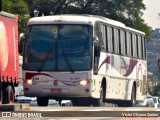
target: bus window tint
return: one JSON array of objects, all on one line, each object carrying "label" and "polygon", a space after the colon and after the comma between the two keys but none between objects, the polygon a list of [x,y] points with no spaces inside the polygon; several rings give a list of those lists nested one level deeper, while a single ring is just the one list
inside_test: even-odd
[{"label": "bus window tint", "polygon": [[92,49],[92,27],[91,27],[87,25],[33,25],[35,26],[30,26],[28,27],[29,31],[27,38],[27,42],[26,47],[28,51],[27,52],[27,63],[25,63],[28,68],[26,69],[35,70],[39,70],[39,71],[43,70],[50,71],[55,70],[59,70],[66,71],[70,69],[69,66],[71,66],[75,70],[86,70],[91,69],[92,65],[91,63]]},{"label": "bus window tint", "polygon": [[74,70],[84,70],[91,69],[91,53],[92,55],[91,48],[91,37],[90,37],[91,32],[89,29],[90,27],[82,25],[61,25],[59,29],[58,47],[57,52],[58,50],[57,61],[58,62],[57,69],[60,70],[68,70],[68,64],[66,60],[65,59],[67,58],[69,62],[70,66],[72,66]]}]

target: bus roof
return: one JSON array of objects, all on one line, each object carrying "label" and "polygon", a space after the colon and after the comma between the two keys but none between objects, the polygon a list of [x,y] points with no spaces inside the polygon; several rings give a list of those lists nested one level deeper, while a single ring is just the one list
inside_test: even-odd
[{"label": "bus roof", "polygon": [[121,23],[121,22],[109,19],[101,16],[93,15],[88,15],[84,14],[80,15],[76,14],[67,14],[65,15],[58,15],[48,16],[34,17],[29,20],[28,25],[37,24],[54,24],[52,23],[61,24],[82,24],[80,23],[85,24],[93,24],[97,21],[99,21],[109,24],[119,27],[127,29],[132,31],[137,32],[141,34],[143,34],[145,33],[138,30],[133,29],[129,27],[125,26],[125,24]]}]

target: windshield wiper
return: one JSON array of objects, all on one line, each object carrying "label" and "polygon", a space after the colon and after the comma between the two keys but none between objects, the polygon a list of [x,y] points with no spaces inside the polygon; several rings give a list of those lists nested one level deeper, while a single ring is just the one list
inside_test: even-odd
[{"label": "windshield wiper", "polygon": [[48,52],[40,65],[38,69],[38,72],[43,71],[41,70],[44,65],[45,61],[46,63],[46,60],[48,60],[48,58],[50,55],[52,50],[52,46],[51,48]]},{"label": "windshield wiper", "polygon": [[61,48],[62,52],[62,53],[68,66],[70,71],[73,73],[74,73],[74,71],[67,56],[66,55],[63,48],[63,41],[62,43],[62,50]]}]

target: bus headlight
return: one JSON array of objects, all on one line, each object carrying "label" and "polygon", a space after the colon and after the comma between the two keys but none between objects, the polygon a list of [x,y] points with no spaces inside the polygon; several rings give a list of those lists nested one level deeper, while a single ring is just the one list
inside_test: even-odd
[{"label": "bus headlight", "polygon": [[28,79],[24,82],[28,84],[32,84],[33,83],[31,79]]},{"label": "bus headlight", "polygon": [[80,85],[86,85],[91,83],[91,80],[87,80],[83,79],[84,80],[80,80]]}]

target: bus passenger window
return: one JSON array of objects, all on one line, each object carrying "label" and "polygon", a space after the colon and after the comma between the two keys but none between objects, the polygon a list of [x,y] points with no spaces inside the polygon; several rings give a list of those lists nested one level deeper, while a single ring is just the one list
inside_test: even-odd
[{"label": "bus passenger window", "polygon": [[108,43],[107,41],[108,48],[108,52],[113,52],[112,41],[112,29],[111,28],[107,26],[107,39]]},{"label": "bus passenger window", "polygon": [[104,25],[100,25],[100,33],[102,34],[98,34],[101,36],[102,40],[101,41],[103,42],[100,42],[102,47],[102,50],[106,51],[106,27]]}]

